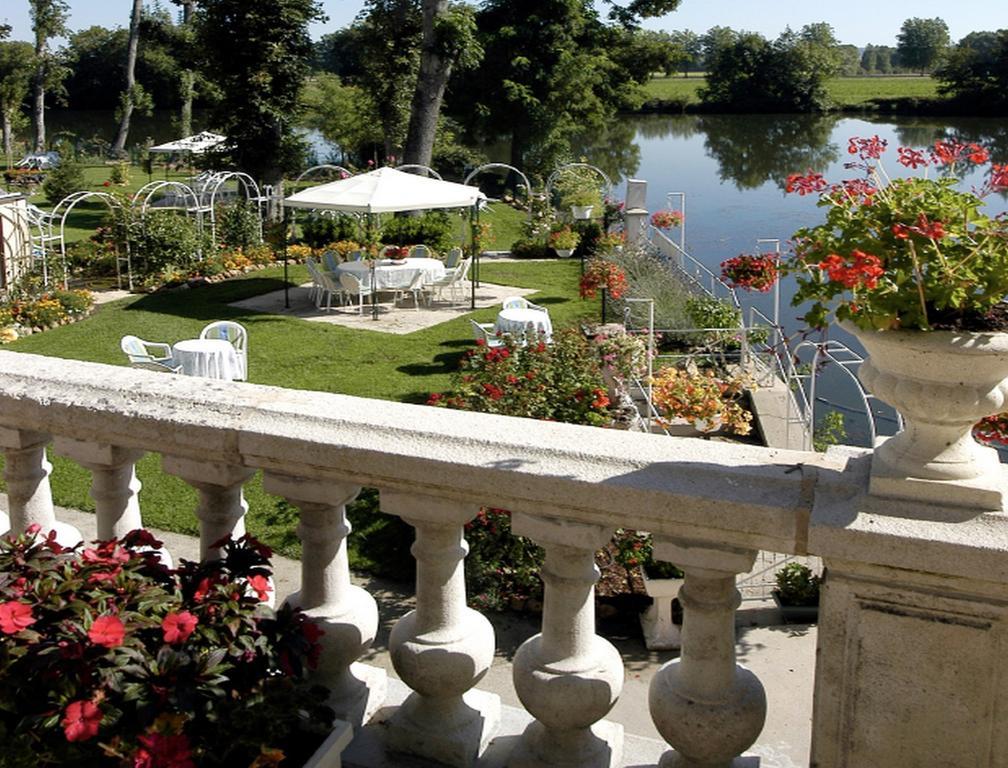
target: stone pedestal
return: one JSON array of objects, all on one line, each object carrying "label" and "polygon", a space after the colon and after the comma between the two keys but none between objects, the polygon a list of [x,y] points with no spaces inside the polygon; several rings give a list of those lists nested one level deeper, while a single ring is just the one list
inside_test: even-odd
[{"label": "stone pedestal", "polygon": [[416,609],[403,616],[392,629],[389,646],[394,667],[402,680],[414,691],[389,721],[387,739],[391,748],[462,768],[473,765],[493,737],[501,718],[499,697],[471,690],[486,673],[492,662],[495,646],[494,629],[483,615],[466,607],[463,561],[469,549],[463,537],[463,524],[477,516],[478,506],[424,495],[382,491],[381,500],[382,511],[397,515],[416,529],[416,540],[411,550],[417,562]]},{"label": "stone pedestal", "polygon": [[9,525],[4,528],[18,536],[30,526],[36,524],[40,526],[42,536],[55,529],[58,543],[70,547],[83,540],[80,533],[75,527],[56,521],[49,479],[52,467],[46,457],[45,448],[49,441],[49,435],[31,431],[19,430],[0,427],[0,447],[5,457],[4,477],[7,487],[9,510]]},{"label": "stone pedestal", "polygon": [[378,624],[378,608],[368,591],[351,584],[346,543],[351,527],[346,517],[345,505],[359,494],[359,486],[296,477],[268,471],[264,476],[264,491],[284,497],[299,508],[301,517],[297,532],[302,542],[301,573],[301,589],[287,598],[286,603],[299,608],[319,624],[325,634],[319,639],[323,650],[316,674],[332,691],[329,702],[339,719],[345,720],[357,727],[367,722],[384,701],[387,683],[385,670],[356,663],[374,641]]},{"label": "stone pedestal", "polygon": [[705,542],[672,541],[655,536],[654,557],[676,564],[686,575],[678,596],[683,608],[681,657],[664,665],[652,681],[649,693],[649,706],[656,728],[676,752],[666,753],[660,764],[661,768],[724,768],[737,764],[736,759],[754,743],[762,729],[766,714],[766,696],[759,678],[735,662],[735,613],[741,597],[735,586],[735,575],[750,570],[755,560],[756,551],[717,547]]},{"label": "stone pedestal", "polygon": [[617,701],[623,685],[623,662],[616,648],[595,634],[594,585],[599,576],[593,553],[611,538],[613,530],[599,526],[567,522],[514,512],[511,529],[518,535],[529,536],[547,550],[542,575],[545,584],[542,631],[522,644],[514,657],[513,676],[516,691],[527,711],[537,719],[527,728],[509,760],[508,768],[545,768],[549,766],[578,766],[582,768],[608,768],[620,764],[623,737],[622,726],[601,721]]}]

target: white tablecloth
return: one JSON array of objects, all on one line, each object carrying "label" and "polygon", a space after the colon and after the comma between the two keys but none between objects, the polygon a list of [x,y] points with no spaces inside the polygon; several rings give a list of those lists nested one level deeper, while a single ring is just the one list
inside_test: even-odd
[{"label": "white tablecloth", "polygon": [[502,310],[498,315],[495,324],[495,331],[520,336],[529,331],[544,334],[548,340],[552,333],[552,326],[550,318],[547,312],[539,310],[526,308],[511,308]]},{"label": "white tablecloth", "polygon": [[[409,287],[418,271],[424,272],[424,284],[430,284],[444,277],[446,272],[443,262],[437,259],[421,258],[411,258],[396,262],[385,260],[378,260],[375,265],[375,289],[379,291],[388,290],[401,290]],[[339,272],[348,272],[356,276],[367,287],[370,283],[370,264],[365,261],[344,262],[336,267]]]},{"label": "white tablecloth", "polygon": [[230,342],[220,339],[190,339],[173,344],[173,358],[182,368],[182,374],[220,379],[231,381],[241,377],[241,364],[235,349]]}]

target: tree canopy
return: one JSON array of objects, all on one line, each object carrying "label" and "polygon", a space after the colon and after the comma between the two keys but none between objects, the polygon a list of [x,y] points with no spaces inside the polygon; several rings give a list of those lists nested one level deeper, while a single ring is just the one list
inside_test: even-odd
[{"label": "tree canopy", "polygon": [[915,17],[905,20],[898,35],[897,55],[902,66],[918,71],[922,74],[931,70],[937,65],[949,45],[949,34],[947,25],[941,18],[925,19]]},{"label": "tree canopy", "polygon": [[985,107],[1002,109],[1008,105],[1008,29],[995,32],[973,32],[965,37],[949,51],[942,66],[935,71],[934,76],[940,83],[939,88],[941,93],[963,99],[968,99]]}]

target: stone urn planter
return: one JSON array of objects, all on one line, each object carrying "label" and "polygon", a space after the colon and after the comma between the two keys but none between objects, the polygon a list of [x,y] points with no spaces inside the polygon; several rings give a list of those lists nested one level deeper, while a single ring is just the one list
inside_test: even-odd
[{"label": "stone urn planter", "polygon": [[591,218],[594,206],[592,205],[571,205],[571,210],[572,218],[576,220],[586,220]]},{"label": "stone urn planter", "polygon": [[672,621],[672,604],[684,582],[684,578],[650,578],[642,566],[641,573],[646,593],[653,599],[653,603],[639,616],[646,646],[650,650],[672,650],[681,648],[681,628]]},{"label": "stone urn planter", "polygon": [[872,458],[870,491],[873,495],[1002,511],[1006,498],[1005,477],[995,449],[978,444],[972,436],[972,426],[982,418],[1008,410],[1008,333],[900,330],[896,331],[863,331],[846,322],[843,326],[860,340],[869,354],[859,371],[859,379],[872,394],[896,408],[904,418],[904,431],[878,444]]}]

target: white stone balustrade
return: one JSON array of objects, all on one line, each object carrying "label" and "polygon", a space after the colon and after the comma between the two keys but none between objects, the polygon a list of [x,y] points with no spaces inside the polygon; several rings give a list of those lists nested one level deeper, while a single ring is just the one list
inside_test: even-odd
[{"label": "white stone balustrade", "polygon": [[382,703],[386,689],[385,671],[356,663],[374,641],[378,625],[378,610],[374,598],[363,589],[351,584],[346,541],[351,529],[344,506],[360,492],[359,486],[268,472],[264,476],[264,490],[285,498],[300,509],[298,533],[302,543],[301,589],[287,598],[286,603],[299,608],[321,625],[325,634],[321,637],[322,652],[317,671],[320,681],[331,689],[330,703],[339,718],[358,726],[367,721]]},{"label": "white stone balustrade", "polygon": [[[733,579],[757,550],[821,556],[828,567],[821,608],[811,760],[819,768],[1006,765],[1008,726],[999,715],[1008,704],[1008,659],[1000,650],[1008,621],[1008,516],[870,496],[870,452],[847,451],[830,456],[513,419],[334,395],[198,379],[0,351],[0,433],[13,529],[35,522],[50,528],[55,521],[44,449],[50,438],[110,448],[105,461],[89,461],[105,475],[108,513],[101,524],[116,532],[135,518],[131,452],[158,451],[168,468],[199,489],[203,554],[220,535],[241,530],[241,484],[255,469],[265,470],[268,485],[300,507],[304,560],[300,603],[340,626],[325,676],[353,670],[375,619],[348,585],[344,546],[349,530],[342,507],[358,485],[379,488],[383,511],[403,517],[417,530],[417,610],[398,626],[392,644],[398,672],[413,689],[413,703],[394,712],[385,729],[400,734],[444,711],[435,752],[428,737],[391,738],[396,748],[461,765],[471,762],[489,733],[458,747],[450,742],[463,731],[447,724],[479,690],[472,688],[490,662],[494,640],[484,619],[463,606],[464,523],[482,505],[514,510],[517,530],[532,534],[548,551],[543,629],[516,663],[516,686],[537,724],[522,740],[512,739],[514,764],[555,759],[556,744],[591,742],[584,731],[599,723],[620,690],[616,664],[592,628],[590,548],[616,526],[653,532],[657,557],[677,563],[685,572],[682,656],[657,677],[649,700],[656,725],[672,747],[662,764],[708,768],[742,764],[764,718],[762,685],[735,664],[733,617],[737,600]],[[535,690],[540,677],[582,687],[592,659],[602,695],[580,696]],[[562,698],[570,711],[553,717]]]}]

